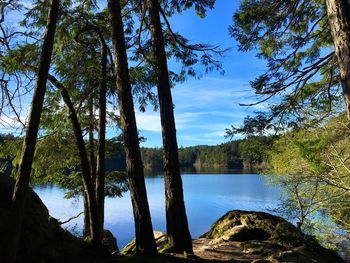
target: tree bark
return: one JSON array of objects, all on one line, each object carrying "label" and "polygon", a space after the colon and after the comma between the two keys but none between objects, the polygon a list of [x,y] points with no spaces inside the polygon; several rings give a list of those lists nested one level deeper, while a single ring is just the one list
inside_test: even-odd
[{"label": "tree bark", "polygon": [[17,252],[19,243],[22,222],[25,208],[27,191],[28,191],[33,159],[35,150],[37,137],[46,89],[47,79],[50,66],[56,28],[56,24],[58,19],[59,4],[59,0],[52,0],[48,17],[48,22],[41,51],[39,68],[34,91],[26,134],[23,145],[22,154],[12,200],[11,214],[11,218],[7,243],[0,246],[4,250],[1,259],[4,262],[12,263],[16,261]]},{"label": "tree bark", "polygon": [[[88,101],[89,113],[89,158],[90,172],[93,184],[95,184],[96,180],[96,163],[95,159],[94,138],[94,118],[93,111],[94,107],[93,102],[94,104],[94,97],[92,92]],[[86,193],[83,194],[84,210],[84,215],[83,236],[85,238],[90,237],[91,239],[90,231],[91,233],[90,225],[90,221],[91,221],[88,202],[88,198],[86,194]]]},{"label": "tree bark", "polygon": [[159,4],[157,0],[149,0],[149,10],[151,22],[152,40],[152,44],[155,61],[154,66],[157,73],[157,85],[159,101],[162,132],[164,159],[164,172],[166,207],[166,221],[168,240],[171,250],[177,252],[182,252],[193,253],[192,246],[192,241],[188,226],[183,194],[183,190],[178,157],[178,148],[172,98],[170,87],[169,76],[162,29],[159,13]]},{"label": "tree bark", "polygon": [[71,121],[73,128],[79,153],[81,170],[83,179],[83,183],[89,209],[90,225],[90,232],[92,244],[97,247],[100,243],[102,233],[99,231],[98,210],[95,191],[94,184],[92,180],[90,172],[90,168],[88,156],[79,121],[75,110],[67,90],[53,75],[49,75],[50,82],[60,90],[63,100],[65,104],[69,110],[70,115],[69,117]]},{"label": "tree bark", "polygon": [[90,232],[91,234],[90,222],[91,220],[89,214],[90,214],[89,209],[88,198],[86,194],[86,192],[84,189],[83,198],[84,211],[83,216],[84,216],[83,229],[83,237],[84,239],[89,237],[90,239],[91,237]]},{"label": "tree bark", "polygon": [[118,95],[120,115],[126,154],[127,171],[129,179],[130,190],[135,222],[136,248],[137,253],[146,254],[153,254],[157,253],[154,237],[145,184],[143,168],[139,144],[137,128],[132,95],[131,88],[126,49],[121,12],[120,0],[108,0],[108,6],[112,30],[112,36],[115,64],[116,79],[118,90]]},{"label": "tree bark", "polygon": [[93,99],[94,97],[92,92],[91,94],[88,102],[89,104],[89,119],[90,117],[89,124],[89,152],[90,166],[92,181],[95,182],[96,180],[96,165],[94,147],[94,119],[93,110],[94,106],[93,103],[94,103]]},{"label": "tree bark", "polygon": [[335,48],[335,52],[338,62],[339,69],[343,94],[345,102],[347,118],[350,123],[350,4],[348,0],[326,0],[327,13],[333,41]]},{"label": "tree bark", "polygon": [[104,210],[105,188],[105,144],[106,122],[106,104],[107,82],[107,47],[102,35],[100,35],[101,49],[101,76],[99,94],[99,122],[98,145],[97,170],[96,185],[96,194],[98,210],[99,220],[99,231],[103,234],[104,216]]}]

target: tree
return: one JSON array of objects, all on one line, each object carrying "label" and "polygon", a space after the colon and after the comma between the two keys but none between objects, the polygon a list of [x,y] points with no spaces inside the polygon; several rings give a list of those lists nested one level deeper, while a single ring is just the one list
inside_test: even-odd
[{"label": "tree", "polygon": [[127,167],[127,171],[129,178],[130,189],[135,221],[136,247],[137,253],[148,254],[153,254],[157,253],[156,245],[153,234],[153,230],[147,197],[140,149],[139,145],[137,128],[130,82],[130,76],[129,74],[125,39],[121,14],[120,0],[108,0],[108,8],[110,15],[110,20],[112,31],[112,35],[114,54],[116,78],[121,124],[123,132]]},{"label": "tree", "polygon": [[265,136],[251,136],[244,140],[239,144],[240,152],[240,156],[248,165],[253,166],[255,165],[253,164],[259,164],[267,161],[267,152],[270,148],[273,143],[273,139],[277,139],[272,136],[269,137]]},{"label": "tree", "polygon": [[28,189],[37,136],[46,88],[46,84],[50,65],[56,27],[58,17],[59,5],[59,0],[52,0],[48,17],[47,27],[41,52],[40,63],[32,102],[26,134],[23,145],[22,155],[15,187],[13,197],[10,217],[11,231],[9,231],[6,244],[2,244],[2,255],[3,260],[10,263],[15,262],[21,230],[21,226],[25,208],[26,196]]},{"label": "tree", "polygon": [[154,65],[156,69],[158,94],[161,120],[164,157],[164,169],[165,173],[164,178],[165,184],[166,206],[166,221],[168,241],[172,251],[181,252],[193,253],[191,236],[189,231],[187,218],[185,208],[183,193],[182,182],[178,157],[178,148],[177,143],[175,122],[173,108],[173,103],[170,88],[169,76],[162,29],[159,12],[159,1],[149,0],[149,8],[152,36],[152,43],[155,61]]},{"label": "tree", "polygon": [[[246,0],[241,2],[240,7],[233,17],[233,24],[229,30],[231,36],[238,40],[240,50],[245,51],[257,49],[257,57],[267,60],[267,71],[251,82],[251,86],[259,97],[258,101],[252,105],[269,101],[269,110],[265,112],[257,112],[254,117],[247,117],[241,129],[232,129],[232,133],[246,133],[252,132],[257,133],[268,128],[278,130],[288,127],[296,127],[306,119],[313,119],[315,124],[320,119],[327,117],[339,111],[342,96],[346,99],[347,87],[348,83],[345,70],[348,60],[339,61],[338,56],[347,57],[349,39],[348,7],[348,1],[326,1],[327,5],[322,1],[317,0],[307,1],[287,1]],[[342,83],[343,91],[338,90]],[[345,54],[339,54],[340,49]],[[269,100],[276,97],[280,99]]]},{"label": "tree", "polygon": [[335,49],[335,54],[337,58],[340,75],[340,80],[343,94],[345,102],[345,106],[347,114],[347,117],[350,123],[350,15],[349,17],[350,9],[350,4],[348,0],[326,0],[327,12],[329,26],[332,34],[332,37]]},{"label": "tree", "polygon": [[89,164],[88,156],[84,141],[80,124],[75,110],[69,95],[67,89],[51,75],[48,76],[50,80],[60,91],[64,102],[69,110],[69,117],[71,121],[73,128],[80,159],[80,166],[82,173],[84,188],[84,195],[86,195],[88,207],[90,223],[90,232],[92,244],[96,246],[101,243],[102,239],[102,233],[101,226],[99,220],[99,209],[96,196],[96,191],[94,185],[93,179],[91,175],[91,168]]},{"label": "tree", "polygon": [[[268,153],[270,166],[267,172],[269,182],[282,186],[283,196],[281,205],[277,211],[293,219],[297,219],[297,225],[304,232],[315,235],[329,245],[337,245],[341,250],[341,241],[345,240],[345,244],[349,244],[349,217],[350,187],[349,164],[350,148],[348,142],[349,128],[345,114],[331,120],[321,127],[306,130],[302,129],[289,132],[276,141]],[[328,232],[325,222],[334,227]],[[335,224],[341,231],[336,230]]]},{"label": "tree", "polygon": [[106,127],[106,108],[107,86],[107,46],[104,39],[102,34],[100,32],[101,56],[101,80],[99,91],[99,126],[98,133],[99,131],[98,144],[97,169],[96,186],[96,193],[97,205],[99,209],[98,213],[99,217],[100,231],[103,232],[104,212],[105,186],[105,145],[106,137],[105,139]]}]

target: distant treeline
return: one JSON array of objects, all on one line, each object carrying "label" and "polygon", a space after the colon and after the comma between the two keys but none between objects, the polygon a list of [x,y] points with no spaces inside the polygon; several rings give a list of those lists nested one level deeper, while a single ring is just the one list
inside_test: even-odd
[{"label": "distant treeline", "polygon": [[[203,145],[188,147],[181,147],[179,150],[179,159],[181,167],[223,167],[240,169],[243,168],[262,168],[266,163],[266,152],[272,144],[274,138],[263,136],[255,136],[247,139],[231,141],[229,142],[214,146]],[[162,148],[142,148],[141,151],[145,168],[153,169],[162,168],[163,163],[162,156]]]},{"label": "distant treeline", "polygon": [[[181,167],[214,167],[239,169],[246,168],[261,168],[266,165],[267,155],[267,150],[271,148],[274,137],[256,136],[245,139],[232,141],[214,146],[203,145],[187,147],[181,147],[179,150],[179,159]],[[126,167],[125,156],[122,144],[119,140],[110,139],[106,141],[106,171],[116,171],[114,170],[124,171]],[[143,163],[146,169],[162,169],[163,165],[162,148],[141,148]],[[20,138],[9,135],[0,134],[0,144],[7,140],[19,143],[15,148],[16,150],[21,143]],[[8,161],[12,159],[11,154],[7,155],[0,151],[0,165],[4,166]]]}]

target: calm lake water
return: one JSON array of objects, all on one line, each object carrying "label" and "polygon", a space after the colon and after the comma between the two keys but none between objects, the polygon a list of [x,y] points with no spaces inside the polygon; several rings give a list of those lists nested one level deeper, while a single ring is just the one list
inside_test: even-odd
[{"label": "calm lake water", "polygon": [[[201,171],[197,174],[184,172],[182,176],[187,215],[192,238],[196,238],[208,231],[212,223],[222,216],[228,211],[233,209],[268,211],[277,205],[280,195],[280,191],[276,188],[269,186],[264,182],[264,178],[256,174],[246,173],[242,173],[242,171],[222,170],[214,171]],[[117,237],[119,249],[123,247],[134,238],[134,229],[131,203],[129,193],[125,193],[122,198],[107,198],[105,205],[105,229],[109,230]],[[51,215],[52,216],[63,221],[83,211],[83,204],[81,199],[64,199],[65,190],[51,185],[34,188],[48,208]],[[163,179],[160,173],[154,173],[146,178],[146,184],[153,225],[154,230],[165,231],[165,208]],[[81,231],[83,220],[83,216],[65,225],[68,229],[74,228],[78,231]]]}]

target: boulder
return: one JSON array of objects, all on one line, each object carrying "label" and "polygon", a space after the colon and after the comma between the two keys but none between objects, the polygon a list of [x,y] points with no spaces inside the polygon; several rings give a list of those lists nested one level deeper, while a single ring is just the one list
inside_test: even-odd
[{"label": "boulder", "polygon": [[305,238],[303,234],[295,227],[284,219],[264,212],[255,212],[235,210],[229,212],[226,214],[213,224],[209,231],[202,236],[208,238],[221,238],[228,241],[239,241],[258,240],[262,241],[267,240],[272,240],[277,244],[289,246],[297,246],[302,244]]},{"label": "boulder", "polygon": [[[28,190],[25,211],[22,225],[17,262],[33,262],[44,263],[48,262],[53,263],[93,262],[93,256],[89,255],[91,250],[91,246],[62,228],[57,220],[49,215],[48,210],[34,191],[30,189]],[[0,175],[0,244],[7,241],[3,239],[10,229],[8,229],[9,211],[11,203],[12,194],[14,187],[14,182],[12,178]]]},{"label": "boulder", "polygon": [[104,229],[103,234],[102,244],[108,247],[108,249],[111,254],[115,254],[119,253],[119,249],[117,244],[117,240],[109,230],[105,230]]},{"label": "boulder", "polygon": [[[209,231],[202,236],[201,245],[207,247],[211,245],[212,250],[214,245],[216,251],[226,251],[231,250],[233,256],[238,250],[242,251],[245,255],[239,255],[243,258],[247,258],[258,261],[283,262],[344,262],[342,258],[334,251],[325,248],[318,244],[314,238],[303,234],[293,225],[281,217],[262,212],[233,210],[226,214],[213,224]],[[197,251],[201,251],[196,248]]]},{"label": "boulder", "polygon": [[[161,252],[165,250],[167,246],[167,237],[165,233],[158,231],[154,231],[154,236],[156,243],[158,251]],[[126,245],[123,249],[121,253],[121,254],[125,255],[129,255],[137,253],[136,252],[136,246],[135,239],[134,239]]]}]

